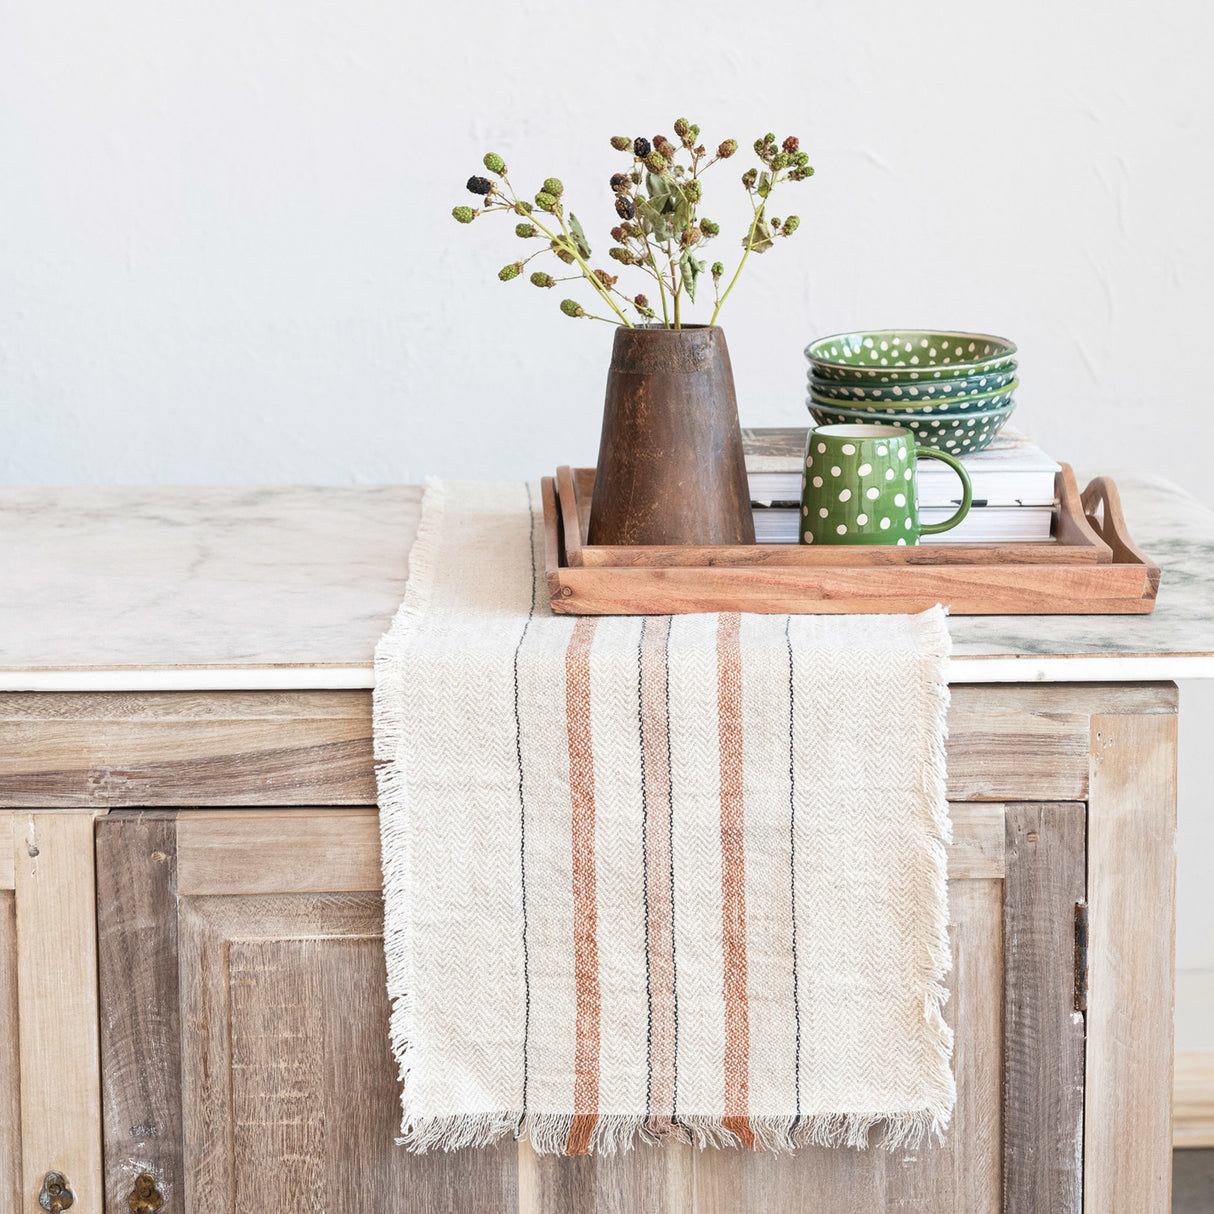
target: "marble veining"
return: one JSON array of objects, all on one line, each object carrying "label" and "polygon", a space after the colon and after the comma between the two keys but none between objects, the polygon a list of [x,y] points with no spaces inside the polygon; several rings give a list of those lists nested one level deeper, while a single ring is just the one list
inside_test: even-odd
[{"label": "marble veining", "polygon": [[[337,668],[348,683],[351,668],[370,668],[375,644],[402,598],[422,494],[418,486],[283,486],[247,488],[70,488],[14,487],[0,489],[0,671],[109,670],[113,671],[291,667],[290,685],[299,687],[302,669]],[[1147,616],[1034,616],[952,617],[953,658],[1212,655],[1214,651],[1214,513],[1161,479],[1117,477],[1133,538],[1164,570],[1156,612]]]}]

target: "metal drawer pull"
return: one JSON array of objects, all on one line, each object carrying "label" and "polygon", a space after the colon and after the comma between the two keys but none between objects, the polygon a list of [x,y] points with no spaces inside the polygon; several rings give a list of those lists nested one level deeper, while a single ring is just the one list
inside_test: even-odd
[{"label": "metal drawer pull", "polygon": [[135,1180],[133,1189],[128,1199],[128,1205],[133,1214],[154,1214],[162,1209],[164,1202],[163,1195],[159,1190],[152,1175],[146,1172],[138,1175]]},{"label": "metal drawer pull", "polygon": [[67,1210],[74,1204],[75,1197],[65,1176],[59,1172],[52,1171],[46,1174],[39,1196],[39,1205],[45,1210],[55,1212]]}]

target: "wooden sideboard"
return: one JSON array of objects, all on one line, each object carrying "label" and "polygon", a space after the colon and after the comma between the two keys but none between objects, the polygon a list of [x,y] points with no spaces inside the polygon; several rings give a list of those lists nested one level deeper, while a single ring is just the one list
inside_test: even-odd
[{"label": "wooden sideboard", "polygon": [[782,1157],[670,1146],[605,1158],[537,1158],[524,1143],[417,1157],[396,1146],[398,1088],[388,1042],[368,691],[256,692],[9,693],[0,697],[0,1209],[35,1213],[48,1173],[64,1177],[78,1214],[158,1209],[205,1214],[346,1209],[567,1214],[572,1211],[818,1211],[842,1214],[918,1209],[933,1213],[1167,1211],[1169,1196],[1176,698],[1172,684],[957,685],[949,720],[949,791],[956,836],[949,856],[954,959],[949,1006],[960,1100],[944,1144],[916,1151],[808,1150]]},{"label": "wooden sideboard", "polygon": [[642,1149],[615,1158],[536,1158],[524,1144],[418,1157],[397,1148],[397,1082],[387,1040],[371,723],[372,651],[402,596],[421,492],[414,486],[0,489],[0,1142],[0,1214],[40,1214],[65,1184],[74,1214],[243,1214],[267,1210],[557,1214],[730,1214],[735,1211],[1165,1214],[1169,1204],[1177,678],[1214,677],[1214,517],[1166,483],[1118,479],[1134,539],[1164,567],[1156,613],[1138,617],[976,617],[951,619],[949,788],[956,833],[950,856],[958,1110],[944,1145],[916,1152],[809,1150],[781,1157],[679,1148]]}]

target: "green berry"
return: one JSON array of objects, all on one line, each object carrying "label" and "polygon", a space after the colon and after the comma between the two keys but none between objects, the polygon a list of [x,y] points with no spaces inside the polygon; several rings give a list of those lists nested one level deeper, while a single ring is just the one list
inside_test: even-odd
[{"label": "green berry", "polygon": [[783,235],[791,235],[799,227],[800,221],[799,217],[794,215],[787,218],[782,226],[781,230]]},{"label": "green berry", "polygon": [[505,169],[505,163],[502,157],[495,153],[489,152],[483,158],[483,163],[485,168],[500,175],[504,175]]},{"label": "green berry", "polygon": [[557,198],[544,190],[535,195],[535,203],[543,210],[547,212],[551,212],[556,204]]},{"label": "green berry", "polygon": [[521,238],[528,238],[537,236],[539,234],[537,229],[533,225],[525,223],[518,223],[515,228],[516,235]]},{"label": "green berry", "polygon": [[564,299],[560,305],[561,311],[566,315],[572,317],[580,317],[585,315],[584,310],[575,300],[569,299]]},{"label": "green berry", "polygon": [[719,225],[715,222],[708,219],[701,219],[700,226],[702,232],[705,237],[709,237],[718,235],[720,230]]},{"label": "green berry", "polygon": [[722,262],[714,262],[711,268],[711,274],[714,280],[718,280],[724,275],[724,267]]},{"label": "green berry", "polygon": [[523,214],[530,214],[534,208],[533,208],[532,204],[524,200],[520,200],[515,205],[516,212]]},{"label": "green berry", "polygon": [[650,170],[656,173],[661,173],[666,169],[667,165],[666,158],[658,150],[651,150],[645,158],[645,161]]},{"label": "green berry", "polygon": [[551,177],[544,180],[542,190],[557,199],[563,192],[564,188],[562,183],[558,178]]},{"label": "green berry", "polygon": [[472,222],[476,213],[473,208],[466,206],[457,206],[452,209],[452,214],[455,219],[462,224],[468,224]]},{"label": "green berry", "polygon": [[680,118],[675,120],[673,127],[677,136],[683,138],[689,134],[690,130],[690,124],[686,118]]},{"label": "green berry", "polygon": [[778,171],[788,166],[792,159],[788,153],[780,152],[773,157],[771,161],[771,166],[774,170]]},{"label": "green berry", "polygon": [[692,180],[683,187],[688,200],[694,203],[700,200],[703,192],[702,187],[702,183],[697,180]]},{"label": "green berry", "polygon": [[616,136],[611,138],[610,142],[612,147],[618,151],[626,151],[632,148],[632,142],[629,138],[621,136]]},{"label": "green berry", "polygon": [[498,272],[498,276],[501,281],[508,281],[518,277],[523,268],[522,263],[517,262],[506,265]]},{"label": "green berry", "polygon": [[552,287],[556,285],[556,281],[552,276],[540,271],[538,271],[531,274],[530,279],[531,283],[538,287]]}]

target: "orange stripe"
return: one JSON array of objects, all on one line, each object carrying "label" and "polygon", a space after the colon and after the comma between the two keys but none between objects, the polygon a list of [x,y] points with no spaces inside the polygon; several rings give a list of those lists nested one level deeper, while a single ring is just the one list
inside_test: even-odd
[{"label": "orange stripe", "polygon": [[595,617],[583,617],[578,620],[566,651],[566,702],[572,812],[572,879],[574,910],[574,947],[576,998],[575,1041],[574,1118],[566,1141],[566,1155],[588,1154],[591,1135],[596,1124],[599,1089],[600,1002],[597,942],[594,773],[592,755],[589,656],[596,625]]},{"label": "orange stripe", "polygon": [[742,704],[740,633],[741,616],[737,613],[722,613],[719,618],[717,643],[723,919],[725,1027],[726,1033],[724,1064],[725,1091],[724,1104],[724,1126],[738,1136],[743,1146],[754,1149],[756,1142],[748,1122],[748,1095],[749,1039],[747,985],[745,871],[744,841]]}]

